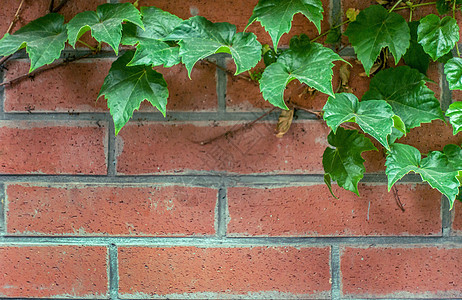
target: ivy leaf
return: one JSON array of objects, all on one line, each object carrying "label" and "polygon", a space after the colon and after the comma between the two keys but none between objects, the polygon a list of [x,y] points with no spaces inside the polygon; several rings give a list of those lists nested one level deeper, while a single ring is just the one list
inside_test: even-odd
[{"label": "ivy leaf", "polygon": [[261,59],[261,44],[257,41],[256,36],[252,33],[236,33],[236,26],[228,23],[213,23],[201,16],[196,16],[182,22],[177,28],[163,40],[170,41],[179,41],[180,49],[180,54],[190,76],[192,68],[199,60],[216,53],[229,53],[233,58],[236,65],[236,75],[248,70],[255,66]]},{"label": "ivy leaf", "polygon": [[449,84],[449,88],[452,90],[462,90],[462,59],[458,57],[454,57],[447,62],[444,67],[444,72],[446,75],[447,80]]},{"label": "ivy leaf", "polygon": [[449,121],[453,127],[453,133],[455,136],[458,132],[462,131],[462,102],[455,102],[451,104],[446,112],[446,116],[449,117]]},{"label": "ivy leaf", "polygon": [[291,24],[293,17],[296,13],[301,13],[307,17],[310,21],[314,23],[319,33],[321,30],[321,21],[323,18],[323,8],[321,0],[260,0],[254,9],[251,17],[246,28],[256,21],[260,22],[261,24],[269,34],[272,40],[274,49],[277,49],[279,41],[283,34],[288,33],[291,28]]},{"label": "ivy leaf", "polygon": [[429,66],[430,61],[430,57],[424,50],[422,46],[418,43],[417,38],[418,40],[417,33],[417,29],[419,25],[419,21],[415,21],[408,23],[411,38],[410,41],[410,46],[409,48],[403,57],[404,61],[407,65],[420,71],[421,73],[426,74]]},{"label": "ivy leaf", "polygon": [[400,179],[405,175],[412,171],[420,175],[423,181],[429,182],[430,186],[437,189],[449,199],[451,208],[454,202],[456,196],[459,192],[459,187],[460,183],[457,179],[458,172],[451,166],[448,159],[443,153],[436,151],[430,153],[427,157],[422,159],[419,150],[411,146],[403,144],[396,143],[392,145],[386,160],[386,174],[388,177],[388,191]]},{"label": "ivy leaf", "polygon": [[458,170],[458,171],[462,170],[462,150],[460,146],[453,144],[449,144],[444,147],[443,151],[446,156],[447,157],[449,162],[452,166],[454,170]]},{"label": "ivy leaf", "polygon": [[165,116],[168,94],[167,84],[161,74],[153,70],[151,66],[127,66],[128,62],[133,58],[134,52],[128,51],[114,62],[111,67],[98,96],[98,98],[104,95],[108,101],[108,105],[115,124],[115,133],[117,134],[133,115],[134,110],[139,109],[140,105],[143,100],[147,100]]},{"label": "ivy leaf", "polygon": [[452,49],[459,39],[459,29],[456,20],[451,17],[447,16],[442,19],[433,14],[430,14],[420,20],[420,24],[418,27],[418,42],[422,45],[425,52],[431,56],[434,61],[446,54]]},{"label": "ivy leaf", "polygon": [[337,94],[335,98],[329,97],[327,102],[323,109],[324,113],[323,117],[327,124],[333,131],[335,133],[339,126],[345,122],[356,122],[364,132],[369,134],[382,144],[385,148],[389,149],[387,137],[392,133],[392,128],[394,123],[393,118],[394,114],[390,105],[385,100],[372,100],[363,102],[359,102],[355,95],[348,93],[343,93]]},{"label": "ivy leaf", "polygon": [[260,89],[265,100],[269,101],[273,105],[283,109],[288,109],[284,101],[284,90],[289,82],[296,79],[323,93],[333,96],[332,79],[333,74],[332,67],[334,66],[333,61],[339,60],[344,61],[340,56],[330,49],[323,46],[317,43],[309,43],[308,37],[304,36],[300,39],[296,37],[291,40],[290,48],[282,53],[279,57],[276,62],[268,66],[265,70],[260,81]]},{"label": "ivy leaf", "polygon": [[172,47],[161,40],[169,35],[183,20],[181,18],[155,7],[141,7],[142,20],[144,24],[145,30],[131,23],[123,24],[122,44],[127,45],[138,45],[135,54],[132,60],[128,65],[150,65],[155,66],[164,65],[164,67],[170,67],[180,63],[179,47]]},{"label": "ivy leaf", "polygon": [[436,2],[436,6],[438,13],[438,14],[443,15],[447,13],[450,9],[450,2],[449,2],[445,0],[439,0]]},{"label": "ivy leaf", "polygon": [[98,6],[96,12],[92,11],[86,11],[78,14],[69,22],[67,27],[68,31],[69,42],[74,48],[78,39],[86,32],[90,30],[93,37],[99,42],[106,42],[113,48],[116,54],[118,54],[118,49],[122,35],[122,22],[130,22],[144,29],[144,28],[140,13],[132,4],[128,3],[112,4],[108,3]]},{"label": "ivy leaf", "polygon": [[420,126],[421,123],[427,123],[436,119],[440,119],[444,120],[444,115],[441,109],[438,99],[434,96],[434,92],[426,86],[425,76],[417,70],[406,66],[399,67],[382,70],[373,77],[370,83],[370,89],[364,95],[362,100],[385,100],[392,106],[394,113],[400,117],[408,130],[412,128]]},{"label": "ivy leaf", "polygon": [[323,165],[325,173],[329,175],[340,186],[359,195],[358,187],[358,183],[363,177],[365,170],[365,168],[363,164],[365,160],[361,157],[361,153],[366,151],[377,150],[370,140],[355,130],[347,130],[340,127],[336,133],[332,132],[328,135],[328,143],[335,148],[327,147],[323,155]]},{"label": "ivy leaf", "polygon": [[29,23],[11,35],[7,33],[0,41],[0,56],[5,56],[10,55],[23,48],[26,47],[26,51],[29,55],[31,61],[30,72],[46,64],[50,64],[55,60],[59,58],[67,40],[66,27],[63,16],[55,13],[53,13],[37,19]]},{"label": "ivy leaf", "polygon": [[390,51],[393,54],[396,64],[406,52],[410,44],[410,31],[406,22],[402,16],[393,12],[389,13],[385,8],[379,5],[373,5],[361,11],[357,17],[355,22],[350,23],[345,33],[348,37],[359,59],[363,65],[366,73],[369,76],[370,71],[375,61],[383,48],[388,47]]}]

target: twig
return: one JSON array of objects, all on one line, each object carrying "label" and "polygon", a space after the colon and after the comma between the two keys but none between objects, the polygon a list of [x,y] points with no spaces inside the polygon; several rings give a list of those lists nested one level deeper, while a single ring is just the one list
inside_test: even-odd
[{"label": "twig", "polygon": [[397,2],[389,11],[390,14],[403,0],[400,0],[398,1]]},{"label": "twig", "polygon": [[350,20],[347,20],[343,22],[342,23],[337,25],[333,27],[321,34],[311,40],[311,42],[313,42],[322,37],[326,35],[331,31],[340,27],[350,22]]},{"label": "twig", "polygon": [[51,12],[56,13],[60,11],[64,5],[66,5],[69,0],[62,0],[58,5],[58,6],[51,10]]},{"label": "twig", "polygon": [[234,75],[234,73],[230,70],[221,66],[216,63],[212,61],[206,60],[201,60],[202,63],[207,64],[211,64],[218,68],[219,69],[227,73],[228,75],[237,77],[238,78],[244,79],[255,84],[256,85],[258,85],[258,83],[250,78],[251,77],[242,74]]},{"label": "twig", "polygon": [[49,9],[48,8],[50,14],[51,13],[52,13],[54,9],[54,0],[50,0]]},{"label": "twig", "polygon": [[251,127],[256,123],[271,113],[277,108],[273,107],[272,109],[266,112],[254,120],[248,123],[246,123],[234,129],[226,131],[226,132],[217,136],[204,141],[199,142],[200,145],[206,145],[211,143],[222,138],[227,138],[228,136],[232,136],[236,133],[243,130]]},{"label": "twig", "polygon": [[0,86],[9,86],[23,80],[28,78],[32,78],[38,74],[44,72],[66,65],[69,63],[77,61],[88,57],[94,53],[90,53],[79,57],[75,57],[71,59],[65,59],[60,62],[45,66],[39,68],[30,73],[28,73],[21,75],[6,82],[0,83]]},{"label": "twig", "polygon": [[19,19],[19,15],[22,8],[23,4],[25,0],[22,0],[20,3],[20,4],[8,28],[7,33],[11,33],[12,30],[15,24]]},{"label": "twig", "polygon": [[404,211],[405,213],[405,209],[402,203],[398,194],[398,190],[395,184],[393,187],[393,193],[396,203],[403,213]]}]

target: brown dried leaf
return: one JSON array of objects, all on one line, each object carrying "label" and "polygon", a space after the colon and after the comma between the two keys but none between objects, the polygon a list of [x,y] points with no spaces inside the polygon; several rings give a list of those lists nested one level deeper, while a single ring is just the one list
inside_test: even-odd
[{"label": "brown dried leaf", "polygon": [[280,115],[278,121],[276,129],[277,132],[276,137],[280,138],[284,136],[283,135],[287,133],[292,123],[294,114],[294,108],[292,108],[288,110],[282,110]]},{"label": "brown dried leaf", "polygon": [[340,68],[339,71],[340,84],[339,85],[336,92],[338,93],[345,92],[349,92],[350,88],[349,86],[350,74],[350,68],[351,66],[347,63],[343,63]]},{"label": "brown dried leaf", "polygon": [[389,3],[389,1],[385,0],[376,0],[377,3],[381,5],[385,5]]}]

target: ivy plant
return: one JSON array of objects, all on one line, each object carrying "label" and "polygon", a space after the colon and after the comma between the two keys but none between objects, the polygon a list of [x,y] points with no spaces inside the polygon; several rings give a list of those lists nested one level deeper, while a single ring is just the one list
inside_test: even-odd
[{"label": "ivy plant", "polygon": [[[250,73],[252,79],[258,80],[263,98],[282,110],[294,109],[284,94],[287,84],[295,80],[311,89],[329,95],[320,115],[332,130],[327,139],[328,145],[322,159],[325,172],[325,181],[331,191],[331,180],[336,181],[338,185],[359,195],[358,184],[365,172],[363,152],[378,150],[373,141],[382,147],[386,156],[386,172],[389,189],[406,174],[413,172],[420,175],[422,180],[446,196],[452,209],[455,199],[461,199],[462,165],[462,151],[460,145],[447,144],[442,151],[432,151],[424,155],[417,149],[399,140],[414,128],[436,120],[447,120],[455,135],[462,131],[462,102],[454,102],[444,113],[426,75],[431,60],[443,63],[450,90],[462,90],[462,59],[458,50],[459,30],[454,14],[462,4],[461,0],[439,0],[435,2],[407,1],[376,1],[384,5],[372,5],[361,11],[348,9],[345,21],[322,33],[321,26],[324,10],[321,0],[260,0],[249,17],[248,26],[257,21],[269,34],[273,45],[261,45],[253,32],[237,32],[235,25],[226,22],[214,23],[201,16],[195,16],[185,20],[156,7],[138,7],[130,3],[100,5],[96,10],[79,13],[66,24],[62,15],[52,13],[31,22],[12,34],[5,34],[0,41],[0,56],[7,56],[25,48],[31,62],[30,71],[36,70],[59,59],[67,41],[73,48],[79,43],[95,51],[101,50],[101,43],[107,43],[117,55],[120,45],[131,46],[130,50],[124,51],[112,65],[98,96],[106,97],[117,135],[145,99],[165,115],[169,92],[163,76],[155,66],[171,67],[182,63],[190,74],[197,62],[213,54],[226,53],[233,59],[236,66],[236,75],[251,70],[263,59],[266,67],[261,74]],[[346,63],[336,51],[342,34],[347,37],[367,76],[371,77],[369,89],[361,99],[345,90],[334,92],[332,85],[334,62]],[[293,15],[301,13],[317,28],[319,35],[311,38],[303,34],[292,38],[289,47],[278,47],[281,37],[290,32]],[[412,20],[412,12],[420,7],[434,5],[439,14],[429,14],[418,20]],[[79,39],[87,30],[100,45],[94,48]],[[407,21],[397,10],[410,10],[410,17]],[[388,53],[392,56],[397,67],[388,68]],[[319,37],[327,35],[326,45],[315,42]],[[346,30],[342,33],[343,25],[347,24]]]}]

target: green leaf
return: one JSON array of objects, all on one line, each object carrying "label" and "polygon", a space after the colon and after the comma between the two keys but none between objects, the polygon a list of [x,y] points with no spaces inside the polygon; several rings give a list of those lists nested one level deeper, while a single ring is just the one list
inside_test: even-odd
[{"label": "green leaf", "polygon": [[331,181],[331,176],[329,174],[325,174],[324,177],[324,181],[328,188],[331,194],[335,199],[339,200],[339,198],[333,193]]},{"label": "green leaf", "polygon": [[453,133],[455,136],[458,132],[462,131],[462,102],[455,102],[451,104],[446,112],[446,115],[449,119],[449,121],[453,127]]},{"label": "green leaf", "polygon": [[394,113],[400,117],[408,130],[412,128],[420,126],[421,123],[427,123],[436,119],[440,119],[444,120],[444,115],[441,109],[438,99],[434,96],[434,92],[426,86],[425,76],[417,70],[406,66],[401,66],[394,68],[386,69],[379,72],[371,79],[369,91],[364,94],[362,101],[369,100],[385,100],[392,106]]},{"label": "green leaf", "polygon": [[410,31],[406,22],[402,16],[393,12],[389,13],[385,8],[379,5],[373,5],[361,11],[357,17],[355,22],[350,23],[345,33],[348,37],[359,59],[363,65],[367,75],[369,75],[371,68],[383,48],[388,47],[390,51],[393,54],[396,64],[406,52],[410,44]]},{"label": "green leaf", "polygon": [[453,144],[449,144],[444,147],[443,151],[446,156],[447,157],[449,162],[452,166],[454,170],[462,170],[462,150],[460,146]]},{"label": "green leaf", "polygon": [[86,11],[78,14],[68,23],[67,30],[68,28],[69,43],[74,47],[79,38],[86,32],[90,30],[93,37],[99,42],[106,42],[113,48],[116,54],[118,53],[118,48],[121,41],[122,33],[122,22],[130,22],[144,29],[140,13],[131,3],[111,4],[107,3],[98,6],[96,12],[92,11]]},{"label": "green leaf", "polygon": [[434,14],[430,14],[420,20],[420,24],[418,27],[418,42],[422,45],[425,52],[431,56],[434,61],[446,54],[454,47],[459,38],[459,29],[456,20],[451,17],[447,16],[440,20],[440,18]]},{"label": "green leaf", "polygon": [[392,145],[386,160],[386,174],[388,177],[388,189],[390,190],[393,185],[406,174],[412,171],[420,175],[423,181],[429,182],[430,186],[437,189],[449,199],[451,208],[456,196],[459,192],[459,182],[457,179],[458,172],[454,170],[450,164],[448,159],[443,153],[436,151],[430,153],[427,157],[422,159],[419,151],[415,148],[408,145],[396,143]]},{"label": "green leaf", "polygon": [[336,44],[340,42],[342,34],[340,28],[341,27],[339,27],[331,29],[327,35],[325,42],[327,44]]},{"label": "green leaf", "polygon": [[177,27],[164,39],[168,41],[179,41],[180,49],[180,53],[182,61],[186,66],[189,76],[193,67],[199,60],[216,53],[230,53],[236,65],[236,75],[252,68],[261,60],[261,44],[257,41],[256,36],[252,33],[236,33],[236,26],[228,23],[212,23],[205,18],[200,16],[195,16],[183,22]]},{"label": "green leaf", "polygon": [[394,123],[393,118],[394,114],[390,105],[385,100],[372,100],[363,102],[359,102],[355,95],[348,93],[343,93],[339,94],[336,94],[335,98],[329,97],[327,102],[323,109],[324,113],[323,117],[327,124],[333,131],[335,133],[339,126],[345,122],[356,122],[364,132],[369,134],[382,144],[385,148],[389,149],[387,137],[392,133],[392,128]]},{"label": "green leaf", "polygon": [[447,62],[444,67],[444,73],[446,74],[446,78],[449,84],[449,88],[452,90],[462,90],[462,59],[458,57],[454,57]]},{"label": "green leaf", "polygon": [[291,42],[290,48],[282,53],[279,57],[277,61],[266,68],[260,81],[260,89],[264,99],[268,101],[273,105],[284,109],[288,109],[284,101],[284,90],[289,82],[296,79],[323,93],[333,96],[332,81],[333,72],[332,67],[334,66],[333,61],[339,60],[344,61],[341,57],[330,49],[323,46],[317,43],[305,43],[295,38]]},{"label": "green leaf", "polygon": [[108,105],[115,124],[115,133],[117,134],[133,115],[134,110],[139,109],[140,105],[143,100],[147,100],[165,116],[168,94],[167,84],[161,74],[153,70],[151,66],[127,66],[128,62],[132,59],[134,52],[128,51],[114,62],[111,67],[98,96],[99,99],[103,94],[108,101]]},{"label": "green leaf", "polygon": [[283,34],[288,33],[291,28],[291,24],[293,17],[296,13],[301,13],[307,17],[310,21],[314,23],[319,33],[321,30],[321,21],[323,18],[323,8],[321,0],[260,0],[254,9],[251,17],[246,28],[256,21],[260,22],[261,24],[269,34],[272,40],[274,49],[277,49],[279,41]]},{"label": "green leaf", "polygon": [[179,47],[173,47],[162,41],[167,36],[180,24],[183,20],[176,16],[155,7],[141,7],[142,20],[144,24],[145,30],[131,23],[123,24],[122,44],[127,45],[138,45],[133,59],[128,65],[150,65],[154,66],[163,65],[169,67],[180,63]]},{"label": "green leaf", "polygon": [[436,2],[436,6],[438,13],[438,14],[443,15],[447,13],[450,9],[451,8],[450,3],[449,1],[443,0],[439,0]]},{"label": "green leaf", "polygon": [[405,135],[407,134],[407,131],[406,126],[402,119],[399,116],[395,115],[392,117],[393,121],[393,128],[397,129],[398,130]]},{"label": "green leaf", "polygon": [[377,150],[370,140],[365,137],[355,130],[346,130],[341,127],[339,127],[336,133],[332,132],[329,134],[328,139],[329,144],[336,148],[326,148],[326,149],[323,155],[323,165],[325,173],[327,174],[342,187],[359,195],[358,187],[358,183],[363,177],[365,171],[364,162],[365,160],[361,157],[361,153],[366,151]]},{"label": "green leaf", "polygon": [[46,64],[50,64],[55,60],[59,58],[67,40],[66,27],[63,16],[55,13],[53,13],[37,19],[29,23],[11,35],[7,33],[0,41],[0,56],[6,56],[14,53],[22,48],[26,47],[26,51],[29,55],[31,61],[30,72]]},{"label": "green leaf", "polygon": [[411,38],[410,42],[410,46],[409,48],[403,57],[404,61],[407,65],[420,71],[421,73],[426,74],[429,66],[430,61],[430,57],[423,49],[422,45],[419,44],[417,40],[417,29],[420,21],[414,21],[409,23],[408,23],[410,31]]}]

